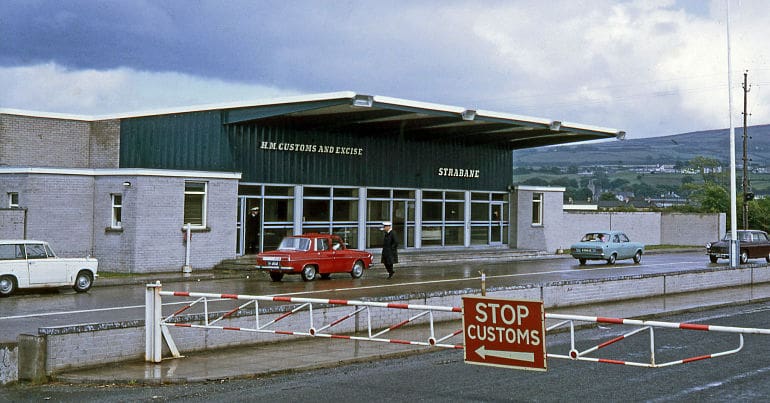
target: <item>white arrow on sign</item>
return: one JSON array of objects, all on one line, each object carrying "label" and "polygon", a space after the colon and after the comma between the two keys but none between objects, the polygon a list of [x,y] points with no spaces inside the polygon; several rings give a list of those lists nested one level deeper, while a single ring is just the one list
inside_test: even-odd
[{"label": "white arrow on sign", "polygon": [[483,345],[475,351],[483,360],[487,356],[491,356],[496,357],[521,361],[535,362],[534,353],[530,352],[502,351],[498,350],[486,350]]}]

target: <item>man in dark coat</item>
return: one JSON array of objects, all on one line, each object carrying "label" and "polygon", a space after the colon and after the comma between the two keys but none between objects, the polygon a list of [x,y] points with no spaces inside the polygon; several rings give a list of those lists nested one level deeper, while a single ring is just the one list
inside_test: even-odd
[{"label": "man in dark coat", "polygon": [[383,246],[381,257],[381,261],[384,265],[388,273],[388,278],[392,278],[394,274],[393,264],[398,263],[398,255],[397,250],[398,244],[398,240],[395,234],[392,230],[392,223],[387,221],[383,223],[383,229],[384,233]]},{"label": "man in dark coat", "polygon": [[246,230],[246,254],[259,253],[260,215],[259,207],[254,207],[249,210],[249,214],[247,215]]}]

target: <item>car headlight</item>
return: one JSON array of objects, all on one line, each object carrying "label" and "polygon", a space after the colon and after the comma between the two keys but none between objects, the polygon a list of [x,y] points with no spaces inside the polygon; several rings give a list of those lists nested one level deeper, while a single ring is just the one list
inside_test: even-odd
[{"label": "car headlight", "polygon": [[712,245],[709,241],[708,243],[705,244],[706,249],[710,249]]}]

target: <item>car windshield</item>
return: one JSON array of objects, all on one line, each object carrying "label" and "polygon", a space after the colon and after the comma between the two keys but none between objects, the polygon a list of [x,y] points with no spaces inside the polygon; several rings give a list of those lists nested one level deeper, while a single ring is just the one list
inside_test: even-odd
[{"label": "car windshield", "polygon": [[286,237],[281,242],[277,250],[303,251],[308,251],[310,248],[310,239],[306,238]]},{"label": "car windshield", "polygon": [[581,240],[581,242],[605,242],[609,240],[609,234],[605,233],[586,233]]}]

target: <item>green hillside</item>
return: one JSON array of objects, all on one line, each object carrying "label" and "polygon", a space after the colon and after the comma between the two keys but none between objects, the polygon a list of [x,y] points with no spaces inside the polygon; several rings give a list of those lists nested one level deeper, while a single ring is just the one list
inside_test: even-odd
[{"label": "green hillside", "polygon": [[[575,166],[614,164],[632,165],[645,164],[674,164],[679,161],[684,163],[697,156],[705,156],[723,161],[725,165],[729,164],[729,129],[695,132],[651,138],[609,141],[518,150],[514,152],[514,167]],[[748,155],[751,160],[751,165],[765,166],[770,159],[770,125],[750,126],[746,131],[750,137],[748,141]],[[735,128],[736,160],[739,166],[742,160],[743,144],[743,127]]]}]

